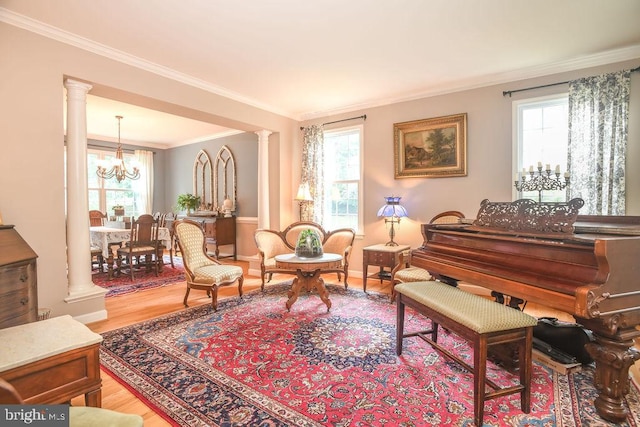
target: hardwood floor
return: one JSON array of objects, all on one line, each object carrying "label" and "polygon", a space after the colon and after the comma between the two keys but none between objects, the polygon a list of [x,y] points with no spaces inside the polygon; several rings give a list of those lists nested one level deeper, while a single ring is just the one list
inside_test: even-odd
[{"label": "hardwood floor", "polygon": [[[99,333],[115,329],[185,309],[182,303],[185,291],[185,283],[182,283],[106,299],[106,307],[108,314],[108,319],[87,325],[93,331]],[[102,390],[102,407],[124,413],[134,413],[143,416],[146,427],[167,426],[171,425],[110,376],[102,372],[103,385]],[[567,314],[529,303],[524,311],[536,317],[545,316],[552,316],[564,320],[574,320]],[[258,277],[248,275],[248,262],[232,262],[244,268],[245,280],[243,287],[245,293],[260,288],[260,281]],[[191,307],[204,304],[211,304],[204,291],[192,290],[188,302]],[[381,284],[379,280],[368,279],[367,284],[368,292],[390,293],[390,285],[387,281]],[[219,299],[237,295],[237,286],[233,285],[219,289]],[[349,287],[353,289],[362,289],[362,279],[349,277]],[[274,275],[272,283],[290,279],[288,275]],[[640,370],[637,363],[632,369],[632,373],[636,379],[640,378]],[[326,282],[336,283],[336,274],[325,275]],[[72,400],[72,404],[84,405],[83,399],[79,397]]]}]

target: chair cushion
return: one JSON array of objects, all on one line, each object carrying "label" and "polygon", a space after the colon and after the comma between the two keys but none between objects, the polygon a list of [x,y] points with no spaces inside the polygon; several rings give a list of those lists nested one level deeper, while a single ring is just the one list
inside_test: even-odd
[{"label": "chair cushion", "polygon": [[243,272],[242,268],[238,266],[220,264],[222,265],[215,264],[204,266],[199,268],[193,272],[195,277],[193,281],[196,283],[209,284],[227,282],[231,282],[242,276]]},{"label": "chair cushion", "polygon": [[73,406],[69,408],[69,427],[76,427],[143,427],[143,419],[140,415],[119,413],[111,410],[100,408],[80,406]]},{"label": "chair cushion", "polygon": [[425,281],[429,281],[434,280],[432,276],[428,271],[418,267],[409,267],[397,271],[394,277],[397,280],[401,282],[410,282]]},{"label": "chair cushion", "polygon": [[152,246],[136,246],[134,247],[129,247],[123,248],[118,250],[118,253],[131,253],[136,254],[134,253],[148,252],[152,252],[156,250],[156,248]]},{"label": "chair cushion", "polygon": [[403,295],[426,306],[448,318],[473,330],[478,333],[486,333],[534,326],[538,323],[537,319],[516,309],[500,304],[485,298],[436,281],[424,282],[400,283],[395,288],[395,292]]}]

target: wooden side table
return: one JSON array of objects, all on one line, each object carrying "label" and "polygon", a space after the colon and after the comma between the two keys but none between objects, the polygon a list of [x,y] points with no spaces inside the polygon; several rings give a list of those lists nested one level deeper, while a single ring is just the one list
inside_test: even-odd
[{"label": "wooden side table", "polygon": [[102,337],[68,315],[46,319],[0,330],[0,341],[4,347],[0,355],[0,376],[13,385],[26,404],[64,404],[76,396],[84,395],[86,406],[101,407],[101,386],[99,350]]},{"label": "wooden side table", "polygon": [[[369,277],[376,277],[382,282],[384,280],[391,281],[391,272],[396,265],[400,262],[400,255],[410,250],[410,245],[387,246],[384,244],[378,244],[363,248],[363,289],[366,293],[368,271],[368,267],[371,265],[380,267],[379,272]],[[388,267],[388,271],[384,270]]]}]

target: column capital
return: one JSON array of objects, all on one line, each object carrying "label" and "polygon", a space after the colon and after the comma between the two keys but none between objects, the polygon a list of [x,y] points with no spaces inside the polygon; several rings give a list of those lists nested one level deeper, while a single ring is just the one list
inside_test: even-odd
[{"label": "column capital", "polygon": [[65,88],[70,89],[82,90],[86,93],[87,93],[91,90],[93,86],[89,84],[82,82],[70,79],[66,79],[65,78],[64,83]]},{"label": "column capital", "polygon": [[268,142],[268,138],[273,132],[266,130],[262,129],[264,130],[255,131],[255,135],[256,133],[259,137],[259,142]]}]

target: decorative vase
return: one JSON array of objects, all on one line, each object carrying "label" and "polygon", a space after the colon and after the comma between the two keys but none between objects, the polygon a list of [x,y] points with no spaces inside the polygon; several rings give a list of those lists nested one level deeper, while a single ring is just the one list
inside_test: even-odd
[{"label": "decorative vase", "polygon": [[317,231],[310,229],[301,231],[296,244],[295,252],[296,256],[303,258],[314,258],[321,257],[323,254],[322,242],[319,234]]}]

